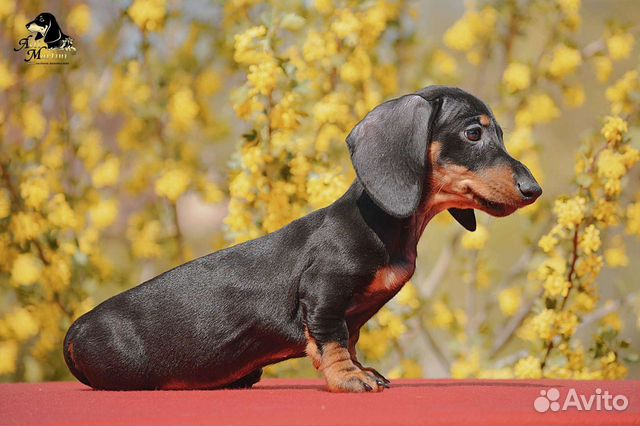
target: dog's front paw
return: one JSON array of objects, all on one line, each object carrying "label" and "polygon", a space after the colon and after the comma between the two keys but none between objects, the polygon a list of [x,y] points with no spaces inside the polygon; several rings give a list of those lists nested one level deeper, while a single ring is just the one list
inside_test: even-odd
[{"label": "dog's front paw", "polygon": [[328,389],[332,392],[352,393],[375,392],[381,392],[388,386],[383,379],[377,377],[372,373],[361,370],[356,367],[353,370],[336,372],[336,373],[329,373],[325,375],[327,381]]},{"label": "dog's front paw", "polygon": [[383,375],[373,368],[367,367],[362,367],[361,370],[371,374],[375,377],[383,382],[385,388],[389,388],[391,382],[385,377]]}]

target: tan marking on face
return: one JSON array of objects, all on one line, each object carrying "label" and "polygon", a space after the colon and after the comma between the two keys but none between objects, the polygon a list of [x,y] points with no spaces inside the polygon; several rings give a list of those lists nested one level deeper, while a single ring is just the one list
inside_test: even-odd
[{"label": "tan marking on face", "polygon": [[491,121],[490,117],[486,115],[482,115],[479,117],[479,121],[482,126],[487,127],[490,125]]},{"label": "tan marking on face", "polygon": [[508,166],[500,166],[473,172],[463,166],[450,164],[440,164],[436,162],[433,167],[432,180],[432,189],[433,193],[431,203],[438,206],[442,209],[453,208],[468,209],[470,208],[484,210],[485,206],[480,203],[478,197],[491,202],[515,208],[521,205],[522,199],[516,187],[513,175],[513,170]]}]

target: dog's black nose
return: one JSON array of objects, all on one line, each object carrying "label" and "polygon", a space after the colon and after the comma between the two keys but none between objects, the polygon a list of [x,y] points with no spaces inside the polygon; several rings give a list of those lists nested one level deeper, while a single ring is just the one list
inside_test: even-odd
[{"label": "dog's black nose", "polygon": [[522,181],[517,182],[517,186],[521,194],[526,201],[534,202],[542,193],[542,189],[538,183],[534,180],[527,179]]}]

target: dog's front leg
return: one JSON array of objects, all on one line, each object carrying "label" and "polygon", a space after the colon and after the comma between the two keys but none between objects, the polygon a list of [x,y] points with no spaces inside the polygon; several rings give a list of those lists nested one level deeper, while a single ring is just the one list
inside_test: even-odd
[{"label": "dog's front leg", "polygon": [[305,305],[306,313],[305,317],[307,341],[307,352],[315,367],[323,374],[329,390],[333,392],[378,392],[384,390],[385,382],[371,373],[360,369],[353,361],[348,347],[349,335],[344,315],[346,305],[339,302],[339,294],[315,294]]}]

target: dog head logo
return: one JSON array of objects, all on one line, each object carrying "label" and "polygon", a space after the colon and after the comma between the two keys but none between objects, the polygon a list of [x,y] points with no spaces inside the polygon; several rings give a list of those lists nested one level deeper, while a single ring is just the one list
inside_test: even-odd
[{"label": "dog head logo", "polygon": [[31,33],[18,41],[18,47],[13,50],[18,51],[24,50],[25,54],[24,62],[43,64],[68,64],[69,56],[75,54],[76,50],[73,38],[65,34],[59,24],[55,16],[50,13],[45,12],[41,13],[25,25],[26,29]]}]

